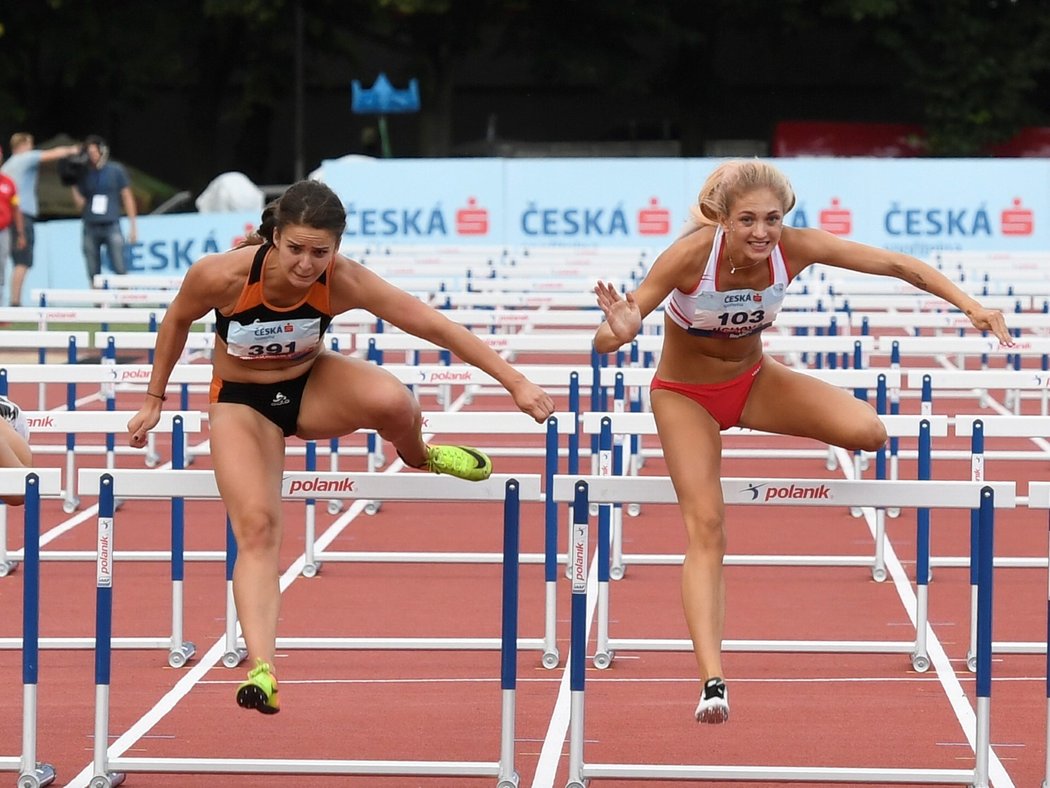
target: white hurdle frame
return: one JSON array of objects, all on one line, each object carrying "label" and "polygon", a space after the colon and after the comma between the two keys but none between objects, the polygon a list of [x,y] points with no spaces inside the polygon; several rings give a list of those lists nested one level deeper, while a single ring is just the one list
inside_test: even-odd
[{"label": "white hurdle frame", "polygon": [[[78,435],[87,434],[126,435],[128,421],[135,415],[135,411],[97,411],[87,410],[65,411],[24,411],[31,434],[57,434]],[[76,510],[80,504],[75,487],[76,469],[75,458],[77,453],[76,449],[34,445],[33,452],[50,453],[47,449],[56,448],[65,455],[65,469],[66,485],[63,495],[63,511],[68,514]],[[202,414],[197,411],[163,411],[153,433],[171,433],[174,428],[175,417],[182,419],[182,433],[199,433],[202,429]],[[81,453],[91,453],[84,449],[104,449],[106,468],[115,468],[116,445],[103,447],[80,447]],[[149,452],[147,448],[139,449],[121,447],[121,453],[138,454],[148,458]]]},{"label": "white hurdle frame", "polygon": [[[539,450],[545,461],[544,479],[550,479],[557,473],[559,454],[558,439],[578,433],[577,413],[556,413],[543,423],[538,423],[525,413],[517,411],[482,412],[476,411],[438,412],[423,413],[423,434],[428,435],[453,434],[517,435],[546,436],[546,448]],[[461,564],[499,563],[503,558],[499,553],[422,551],[316,551],[311,517],[307,519],[303,576],[312,577],[319,573],[324,561],[356,563],[380,563],[401,562]],[[556,633],[557,611],[557,546],[558,526],[556,508],[548,507],[545,513],[545,549],[543,553],[520,553],[520,564],[545,564],[545,603],[544,634],[542,638],[523,638],[519,640],[520,647],[542,650],[542,664],[550,670],[558,666],[559,660]],[[364,512],[374,515],[379,509],[379,502],[369,501]],[[499,642],[493,638],[489,644],[491,648],[498,648]],[[478,641],[478,648],[484,648],[483,641]]]},{"label": "white hurdle frame", "polygon": [[23,704],[22,709],[22,753],[15,756],[0,756],[0,772],[18,772],[18,788],[42,788],[52,783],[56,776],[54,766],[37,760],[38,684],[39,674],[40,565],[38,552],[40,533],[40,500],[42,496],[58,496],[61,488],[61,473],[59,469],[5,468],[0,470],[0,495],[24,495],[25,514],[24,519],[25,542],[28,547],[25,569],[23,573],[22,632],[17,645],[22,651]]},{"label": "white hurdle frame", "polygon": [[[1041,416],[959,415],[954,416],[954,432],[958,436],[971,438],[971,480],[977,482],[986,480],[986,453],[984,449],[984,439],[988,437],[1010,437],[1033,438],[1050,436],[1050,417]],[[970,567],[970,643],[966,660],[967,668],[972,672],[976,671],[977,629],[977,584],[976,569],[971,558],[961,557],[942,557],[931,560],[931,566]],[[1021,654],[1046,654],[1047,642],[992,641],[992,653]],[[993,565],[997,567],[1026,568],[1048,568],[1050,562],[1049,558],[995,556]],[[1030,498],[1028,502],[1030,508],[1034,508]],[[971,542],[976,537],[972,531]]]},{"label": "white hurdle frame", "polygon": [[[546,332],[523,332],[512,334],[486,334],[478,337],[495,350],[515,353],[532,352],[590,354],[593,347],[593,332],[550,331]],[[871,336],[855,336],[843,335],[819,336],[777,334],[763,334],[762,340],[763,348],[768,353],[841,353],[852,352],[859,347],[862,352],[869,353],[875,348],[875,338]],[[371,344],[380,351],[443,350],[439,346],[411,334],[392,331],[372,334],[358,334],[355,338],[355,350],[367,350]],[[634,339],[640,351],[656,353],[661,350],[664,337],[659,334],[640,334]]]},{"label": "white hurdle frame", "polygon": [[[625,475],[617,469],[616,446],[623,444],[623,437],[631,435],[657,435],[654,415],[650,412],[585,412],[579,415],[584,435],[602,435],[602,421],[609,420],[613,446],[599,448],[598,475]],[[885,510],[878,509],[874,553],[870,556],[813,556],[753,555],[725,556],[725,565],[804,566],[868,566],[877,583],[886,579],[883,544],[885,532]],[[612,536],[610,577],[621,580],[629,563],[652,565],[680,565],[684,555],[638,555],[625,559],[622,549],[622,506],[612,504],[611,521]],[[905,414],[878,414],[890,437],[917,437],[923,433],[923,421],[928,425],[928,434],[932,437],[948,436],[948,417]],[[756,450],[743,449],[723,450],[723,457],[816,457],[825,455],[825,450]],[[834,370],[825,372],[854,373],[848,376],[860,381],[873,376],[876,370]],[[760,436],[773,434],[741,428],[731,428],[723,434],[735,436]],[[627,505],[628,514],[635,515],[640,511],[640,504],[633,502]],[[860,478],[861,457],[854,459],[855,478]],[[850,513],[860,517],[860,511],[854,507]],[[844,375],[831,375],[844,380]]]},{"label": "white hurdle frame", "polygon": [[[33,411],[23,410],[31,433],[116,433],[126,431],[126,423],[134,413],[113,411]],[[0,579],[16,569],[22,551],[7,551],[6,510],[0,506]],[[73,481],[75,477],[75,465],[74,452],[65,448],[65,477],[68,481],[62,492],[63,510],[68,514],[75,510],[79,504]],[[169,411],[164,413],[155,429],[159,432],[171,432],[175,416],[182,418],[184,431],[195,432],[201,431],[201,415],[196,412]],[[71,554],[67,556],[50,551],[42,555],[43,560],[74,560],[90,558],[93,554]],[[35,455],[47,453],[41,445],[31,445]],[[114,467],[114,457],[107,450],[107,467]]]},{"label": "white hurdle frame", "polygon": [[170,289],[166,290],[160,289],[149,290],[141,289],[83,289],[33,288],[30,294],[30,302],[41,307],[53,308],[59,305],[74,306],[90,306],[127,304],[168,306],[177,294],[178,290]]},{"label": "white hurdle frame", "polygon": [[[929,608],[927,583],[920,582],[916,591],[915,636],[911,641],[857,641],[727,640],[722,644],[725,651],[825,653],[910,653],[912,665],[917,672],[925,672],[930,665],[926,642],[926,630]],[[608,524],[610,565],[607,575],[599,574],[599,591],[596,609],[597,625],[597,642],[594,663],[598,669],[608,668],[617,649],[687,651],[692,650],[692,642],[682,639],[613,640],[609,636],[609,578],[621,579],[626,571],[622,549],[622,503],[596,505],[602,526]],[[872,578],[881,583],[886,577],[884,557],[885,511],[883,507],[875,507],[876,528],[873,557],[845,556],[769,556],[749,555],[724,558],[725,565],[806,566],[870,566]],[[609,425],[609,434],[603,435],[598,474],[600,478],[626,478],[613,472],[612,432],[618,429],[645,429],[655,433],[655,421],[650,413],[583,413],[582,418],[584,433],[602,432],[603,423]],[[890,435],[947,435],[948,418],[913,415],[880,416]],[[683,555],[639,555],[633,563],[656,565],[682,565]],[[862,516],[861,508],[850,506],[851,515]],[[575,545],[570,542],[570,557]],[[837,484],[842,480],[828,480]]]},{"label": "white hurdle frame", "polygon": [[[122,782],[125,772],[183,773],[409,775],[497,777],[497,788],[518,788],[518,776],[514,769],[517,630],[517,516],[508,527],[507,502],[543,502],[539,475],[495,475],[482,482],[465,482],[451,477],[423,475],[408,477],[390,474],[285,472],[282,480],[282,497],[294,499],[314,498],[322,487],[326,495],[354,500],[441,501],[456,502],[503,501],[505,505],[504,530],[515,537],[507,540],[508,559],[504,561],[504,601],[513,593],[513,622],[508,621],[509,611],[504,611],[504,630],[513,629],[510,646],[504,643],[500,757],[498,762],[321,760],[204,758],[171,758],[109,757],[109,652],[96,645],[96,694],[92,788],[109,788]],[[100,603],[112,595],[112,563],[102,564],[115,536],[113,498],[160,498],[176,496],[191,499],[220,499],[213,471],[115,470],[82,469],[78,476],[78,488],[83,494],[95,489],[100,496],[99,535],[100,550],[98,588]],[[379,640],[369,646],[361,639],[320,638],[314,639],[278,638],[278,647],[345,648],[357,642],[361,648],[383,648]],[[473,649],[471,638],[448,648]]]},{"label": "white hurdle frame", "polygon": [[[38,360],[41,367],[47,363],[47,351],[62,349],[66,351],[66,366],[73,366],[77,351],[89,348],[89,333],[84,331],[71,331],[5,330],[0,333],[0,348],[9,349],[36,349],[38,353]],[[42,409],[45,405],[46,393],[45,387],[42,382],[38,387],[38,401]]]},{"label": "white hurdle frame", "polygon": [[[1002,390],[1013,396],[1015,415],[1019,415],[1020,391],[1038,391],[1040,400],[1040,415],[1050,415],[1050,371],[1036,370],[970,370],[948,369],[915,369],[906,371],[907,388],[913,390],[929,389],[931,393],[937,390],[951,392],[955,391],[978,397],[980,406],[984,406],[988,390]],[[922,407],[931,407],[924,402]]]},{"label": "white hurdle frame", "polygon": [[[797,506],[903,507],[980,509],[982,520],[981,644],[977,688],[975,766],[972,770],[817,767],[638,764],[584,764],[584,696],[589,522],[588,503],[621,503],[625,500],[673,504],[677,500],[669,477],[555,476],[553,488],[554,500],[573,503],[574,521],[571,527],[574,541],[572,624],[569,776],[566,788],[586,788],[588,778],[604,777],[620,779],[798,781],[865,783],[880,782],[969,784],[977,788],[989,787],[991,658],[992,567],[994,509],[1016,507],[1014,483],[993,483],[918,481],[797,479],[777,478],[723,478],[723,495],[727,504],[763,505],[753,492],[761,487],[788,485],[814,492],[814,496],[789,497],[776,503]],[[603,535],[600,522],[598,545],[602,551]],[[599,578],[603,570],[599,560]]]},{"label": "white hurdle frame", "polygon": [[[184,584],[180,576],[172,576],[171,633],[165,636],[142,636],[113,638],[114,647],[124,649],[167,649],[169,666],[182,667],[195,653],[195,644],[184,639]],[[133,412],[47,411],[43,412],[25,412],[31,431],[62,433],[109,433],[124,430]],[[185,432],[200,432],[202,420],[199,412],[165,411],[154,431],[172,433],[174,437],[173,443],[182,441]],[[18,564],[25,561],[25,547],[21,550],[7,551],[6,521],[0,506],[0,555],[3,559],[4,575],[14,571]],[[89,649],[93,647],[94,637],[57,637],[40,638],[40,647],[50,649]],[[43,550],[35,549],[36,560],[75,561],[95,561],[96,551]],[[65,481],[61,494],[67,514],[74,509],[67,507],[71,495],[79,506],[76,484],[76,472],[70,455],[64,474]],[[125,560],[174,560],[171,552],[161,553],[131,553],[120,556]],[[0,650],[9,650],[21,647],[17,639],[0,637]],[[111,455],[105,470],[112,471],[113,465]],[[173,444],[173,454],[179,455],[179,448]],[[145,454],[145,449],[135,450]]]},{"label": "white hurdle frame", "polygon": [[[1050,573],[1048,575],[1047,630],[1048,634],[1047,651],[1047,676],[1046,687],[1047,709],[1047,720],[1045,729],[1046,739],[1046,759],[1042,788],[1050,787]],[[1028,487],[1028,497],[1027,504],[1030,509],[1050,510],[1050,482],[1031,482]],[[1050,561],[1050,552],[1048,552],[1048,561]]]}]

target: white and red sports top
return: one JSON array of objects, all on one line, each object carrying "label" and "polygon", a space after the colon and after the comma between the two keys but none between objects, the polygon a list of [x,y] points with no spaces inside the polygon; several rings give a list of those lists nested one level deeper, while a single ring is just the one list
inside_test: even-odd
[{"label": "white and red sports top", "polygon": [[768,261],[772,285],[761,291],[746,289],[722,291],[716,289],[720,252],[725,242],[723,227],[717,226],[715,232],[711,253],[700,281],[691,292],[674,289],[666,306],[666,313],[674,323],[692,335],[728,339],[749,336],[771,326],[782,305],[790,277],[779,244],[773,248]]}]

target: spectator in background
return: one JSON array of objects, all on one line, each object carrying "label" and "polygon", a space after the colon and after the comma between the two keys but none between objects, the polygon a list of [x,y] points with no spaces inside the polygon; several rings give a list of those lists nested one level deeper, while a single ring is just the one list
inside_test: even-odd
[{"label": "spectator in background", "polygon": [[[3,286],[7,264],[7,260],[11,253],[12,249],[23,249],[26,243],[24,228],[24,223],[19,204],[18,188],[13,180],[5,174],[0,173],[0,289]],[[15,237],[12,238],[11,228],[14,224]],[[0,149],[0,164],[3,160],[2,148]]]},{"label": "spectator in background", "polygon": [[94,287],[94,277],[101,272],[101,248],[106,245],[112,270],[119,275],[126,274],[124,239],[120,223],[122,204],[129,221],[129,243],[137,241],[136,208],[127,173],[122,165],[109,161],[109,149],[104,139],[97,135],[88,135],[84,147],[88,161],[72,188],[72,196],[82,216],[82,246],[90,285]]},{"label": "spectator in background", "polygon": [[[22,289],[26,274],[33,264],[35,235],[34,223],[38,215],[37,186],[40,165],[76,154],[80,150],[78,145],[59,146],[45,150],[34,150],[34,138],[30,133],[19,132],[12,135],[10,139],[11,156],[0,168],[0,172],[11,178],[17,187],[24,228],[25,244],[12,250],[13,267],[10,291],[10,306],[20,306]],[[6,256],[1,263],[6,267]]]}]

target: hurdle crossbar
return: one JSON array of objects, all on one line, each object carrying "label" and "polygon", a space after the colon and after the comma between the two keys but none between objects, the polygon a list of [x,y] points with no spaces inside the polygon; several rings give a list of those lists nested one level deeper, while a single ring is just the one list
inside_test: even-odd
[{"label": "hurdle crossbar", "polygon": [[[650,412],[584,412],[580,418],[584,434],[600,435],[600,465],[614,475],[622,474],[624,462],[620,448],[613,440],[620,435],[656,435],[655,416]],[[737,555],[725,556],[725,565],[801,566],[869,566],[876,581],[884,579],[882,543],[884,539],[884,510],[878,511],[874,556],[833,555],[819,556],[756,555],[742,556]],[[626,558],[622,550],[623,506],[615,505],[611,513],[612,542],[610,546],[611,560],[610,574],[613,579],[620,579],[625,573],[627,564],[681,564],[683,555],[634,555]],[[947,436],[949,428],[948,416],[896,415],[879,414],[890,437]],[[733,450],[733,456],[776,456],[785,450],[771,449],[764,451],[747,447]],[[725,431],[725,435],[762,436],[771,434],[742,428],[732,428]],[[828,450],[810,450],[810,454],[802,455],[794,449],[788,456],[827,456]],[[641,502],[632,502],[626,506],[628,514],[637,515]],[[861,464],[859,456],[855,461],[855,475],[861,477]],[[859,507],[850,507],[855,517],[861,514]],[[603,434],[607,424],[612,437]],[[872,372],[872,370],[847,370],[854,372]],[[729,449],[724,449],[722,454],[729,456]]]},{"label": "hurdle crossbar", "polygon": [[[1050,786],[1050,585],[1048,585],[1047,618],[1047,625],[1048,639],[1046,651],[1047,655],[1047,667],[1048,671],[1046,685],[1047,711],[1045,733],[1047,745],[1043,787]],[[1027,504],[1030,509],[1050,510],[1050,482],[1030,482],[1028,488]],[[1050,528],[1050,520],[1048,520],[1048,528]]]},{"label": "hurdle crossbar", "polygon": [[[447,501],[503,501],[505,484],[515,479],[520,485],[520,499],[524,501],[543,501],[538,475],[519,475],[495,474],[485,481],[471,482],[430,474],[413,474],[411,484],[406,484],[404,475],[378,473],[289,471],[283,474],[281,494],[284,498],[299,499],[327,498],[400,501],[442,500]],[[185,470],[105,469],[79,469],[77,485],[80,494],[98,494],[103,477],[108,477],[119,499],[155,499],[176,496],[188,499],[216,500],[220,497],[213,470]]]},{"label": "hurdle crossbar", "polygon": [[22,718],[22,753],[16,756],[0,756],[0,771],[18,771],[18,785],[35,788],[50,785],[57,775],[52,765],[37,759],[38,682],[39,678],[40,567],[38,558],[40,535],[40,501],[42,495],[57,495],[60,490],[60,472],[56,469],[6,468],[0,470],[0,495],[24,495],[24,538],[27,556],[26,568],[23,573],[22,634],[21,638],[23,695]]},{"label": "hurdle crossbar", "polygon": [[[584,788],[589,777],[648,779],[777,779],[783,781],[811,781],[967,783],[978,788],[988,788],[990,737],[992,575],[994,509],[1016,507],[1014,483],[758,478],[724,478],[721,483],[726,503],[749,505],[777,504],[800,506],[914,507],[964,509],[980,509],[980,626],[978,655],[975,766],[972,770],[947,769],[819,768],[690,765],[584,764],[584,705],[588,564],[589,502],[614,503],[639,500],[654,503],[673,503],[677,500],[669,477],[555,476],[552,486],[554,500],[573,503],[572,619],[569,777],[566,788]],[[599,517],[598,546],[608,540],[608,519]],[[608,567],[598,566],[600,580]]]},{"label": "hurdle crossbar", "polygon": [[[494,476],[482,482],[464,482],[455,478],[420,475],[407,484],[406,477],[388,474],[316,473],[285,473],[281,493],[288,498],[310,498],[320,494],[348,498],[383,498],[404,501],[502,501],[504,535],[501,684],[502,694],[500,754],[498,762],[460,761],[343,761],[187,758],[165,759],[109,756],[110,658],[109,648],[115,568],[109,554],[115,533],[114,498],[127,488],[132,498],[177,496],[192,498],[218,498],[213,471],[155,471],[117,470],[110,472],[82,469],[77,479],[82,491],[95,486],[99,496],[99,556],[97,577],[96,694],[92,786],[110,786],[126,772],[162,771],[188,773],[394,774],[496,776],[498,788],[517,788],[518,780],[514,767],[514,734],[518,613],[518,559],[520,502],[543,500],[539,475]],[[148,484],[144,476],[155,477]]]},{"label": "hurdle crossbar", "polygon": [[85,331],[75,331],[71,332],[59,331],[17,330],[5,330],[0,335],[0,347],[9,348],[41,348],[52,349],[67,348],[71,342],[80,348],[88,348],[89,333]]}]

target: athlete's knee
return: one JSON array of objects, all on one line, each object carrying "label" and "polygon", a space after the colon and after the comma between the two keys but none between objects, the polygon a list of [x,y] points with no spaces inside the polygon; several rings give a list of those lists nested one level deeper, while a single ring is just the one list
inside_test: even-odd
[{"label": "athlete's knee", "polygon": [[402,386],[391,386],[387,390],[379,391],[372,408],[372,414],[375,424],[369,425],[388,431],[417,426],[420,416],[420,408],[417,401],[408,389]]},{"label": "athlete's knee", "polygon": [[238,549],[239,553],[259,555],[274,552],[279,549],[280,533],[280,526],[278,518],[272,513],[261,509],[257,509],[250,512],[246,512],[237,517],[234,523]]},{"label": "athlete's knee", "polygon": [[857,450],[873,452],[878,450],[885,445],[888,436],[884,423],[873,413],[870,417],[855,424],[851,442],[853,445],[843,447],[852,450]]},{"label": "athlete's knee", "polygon": [[684,513],[688,538],[688,550],[703,553],[709,553],[716,552],[723,555],[726,547],[726,533],[724,512],[709,509],[708,510]]}]

